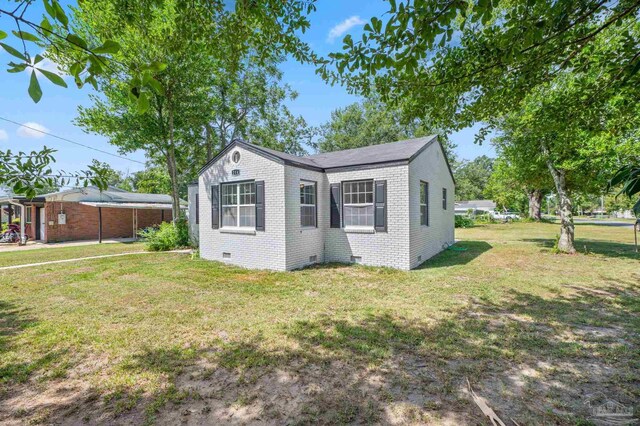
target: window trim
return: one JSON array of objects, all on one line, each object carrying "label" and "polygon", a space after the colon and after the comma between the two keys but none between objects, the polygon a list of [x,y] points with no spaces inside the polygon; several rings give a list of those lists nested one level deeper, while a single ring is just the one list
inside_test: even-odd
[{"label": "window trim", "polygon": [[[220,209],[220,224],[219,229],[224,230],[256,230],[256,214],[254,213],[254,226],[240,226],[240,207],[253,207],[255,213],[256,203],[250,204],[240,204],[240,185],[249,183],[254,185],[254,193],[257,198],[257,191],[255,185],[255,180],[244,180],[242,181],[221,182],[220,185],[219,195]],[[233,205],[224,205],[224,186],[236,186],[236,195],[237,203]],[[224,225],[224,208],[234,206],[236,207],[236,225],[233,226],[229,225]]]},{"label": "window trim", "polygon": [[[430,226],[429,221],[429,182],[420,180],[419,206],[420,210],[420,225],[426,227]],[[422,203],[422,197],[423,187],[425,190],[425,204]],[[423,223],[422,207],[425,207],[424,221]]]},{"label": "window trim", "polygon": [[32,222],[32,206],[26,206],[25,211],[26,209],[25,218],[25,224],[31,224]]},{"label": "window trim", "polygon": [[[299,198],[300,208],[299,214],[300,218],[300,225],[301,229],[313,229],[318,228],[318,217],[317,213],[318,209],[317,185],[317,181],[305,179],[300,179],[300,185],[304,184],[309,185],[313,185],[314,191],[314,204],[303,204],[300,198],[300,191],[298,198]],[[302,225],[302,207],[314,207],[314,225]],[[299,189],[302,190],[301,186]]]},{"label": "window trim", "polygon": [[[357,179],[342,181],[340,182],[341,198],[341,224],[343,229],[348,230],[375,230],[375,179],[371,178],[366,179]],[[356,183],[360,182],[371,182],[372,188],[372,203],[345,203],[345,184]],[[344,210],[345,206],[349,207],[350,206],[361,207],[372,206],[372,225],[345,225],[345,217]]]},{"label": "window trim", "polygon": [[443,210],[447,210],[447,188],[442,188],[442,206]]}]

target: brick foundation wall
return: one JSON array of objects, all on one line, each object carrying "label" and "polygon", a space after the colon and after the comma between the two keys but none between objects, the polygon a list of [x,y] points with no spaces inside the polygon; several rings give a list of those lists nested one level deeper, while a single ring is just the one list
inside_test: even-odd
[{"label": "brick foundation wall", "polygon": [[[98,208],[85,205],[75,202],[50,202],[45,204],[46,218],[46,242],[58,242],[76,240],[98,240],[99,222]],[[102,239],[117,238],[127,238],[133,236],[133,209],[107,208],[102,208]],[[138,229],[159,224],[162,220],[162,210],[146,210],[138,209]],[[58,214],[63,211],[66,215],[66,225],[58,225]],[[164,221],[171,221],[171,210],[164,210]],[[49,224],[53,221],[53,225]]]}]

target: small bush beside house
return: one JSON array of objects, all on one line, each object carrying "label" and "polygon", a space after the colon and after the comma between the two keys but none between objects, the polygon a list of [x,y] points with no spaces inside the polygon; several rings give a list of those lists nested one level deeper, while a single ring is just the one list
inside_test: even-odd
[{"label": "small bush beside house", "polygon": [[474,220],[469,217],[465,216],[456,215],[455,218],[455,228],[469,228],[474,226]]},{"label": "small bush beside house", "polygon": [[157,227],[150,227],[142,230],[138,233],[145,241],[147,249],[151,251],[166,251],[189,246],[189,235],[188,226],[186,220],[180,219],[175,224],[164,222]]}]

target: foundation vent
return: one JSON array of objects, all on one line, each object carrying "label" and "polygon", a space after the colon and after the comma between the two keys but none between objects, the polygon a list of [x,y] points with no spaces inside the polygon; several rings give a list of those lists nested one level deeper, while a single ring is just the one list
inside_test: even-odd
[{"label": "foundation vent", "polygon": [[231,258],[231,253],[227,252],[223,252],[222,255],[222,256],[224,259],[228,259]]}]

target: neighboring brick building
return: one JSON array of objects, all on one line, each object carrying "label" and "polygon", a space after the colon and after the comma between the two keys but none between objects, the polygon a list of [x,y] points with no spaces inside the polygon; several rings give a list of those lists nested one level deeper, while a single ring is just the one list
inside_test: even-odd
[{"label": "neighboring brick building", "polygon": [[201,170],[198,182],[189,188],[189,215],[192,232],[199,240],[201,256],[206,259],[223,261],[251,268],[290,270],[321,262],[351,262],[405,269],[414,268],[454,242],[454,181],[444,151],[436,136],[422,138],[343,151],[299,157],[239,141],[233,142]]},{"label": "neighboring brick building", "polygon": [[[0,200],[1,220],[5,222],[17,217],[24,221],[26,234],[30,240],[38,240],[44,242],[57,242],[79,240],[94,240],[135,237],[138,230],[171,220],[171,197],[163,194],[146,194],[132,193],[111,187],[104,191],[94,187],[86,187],[42,195],[30,200],[20,197],[7,197]],[[24,219],[22,212],[24,207]]]}]

